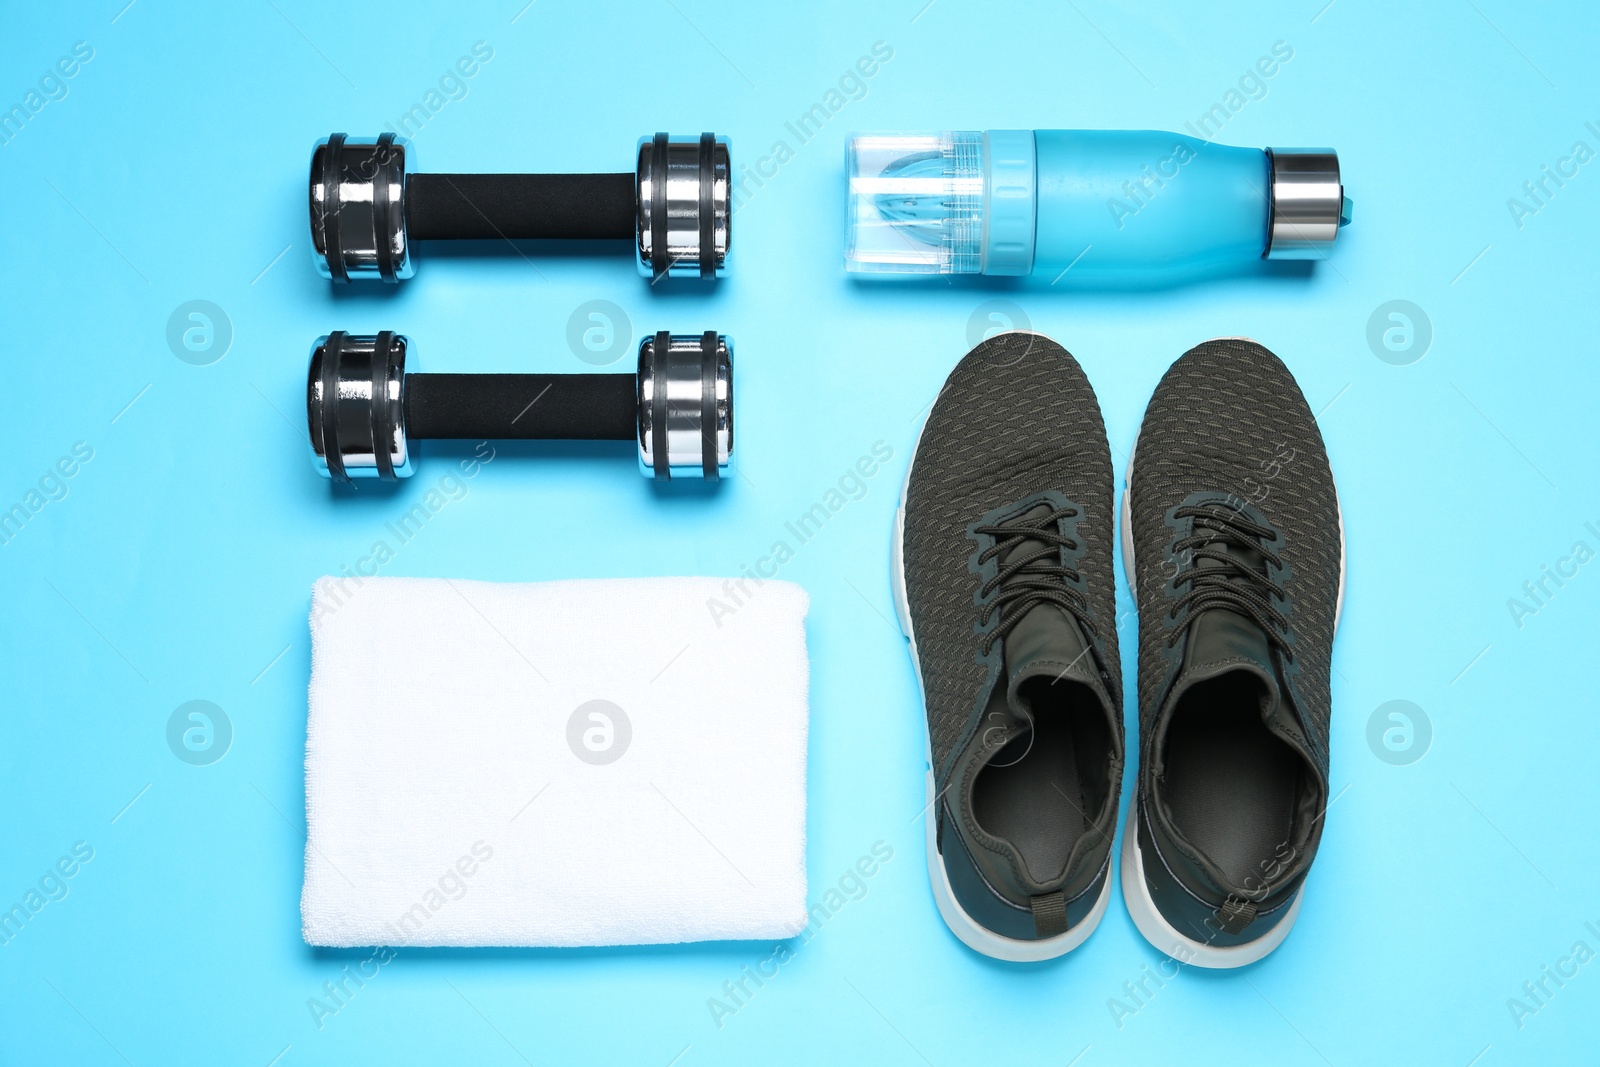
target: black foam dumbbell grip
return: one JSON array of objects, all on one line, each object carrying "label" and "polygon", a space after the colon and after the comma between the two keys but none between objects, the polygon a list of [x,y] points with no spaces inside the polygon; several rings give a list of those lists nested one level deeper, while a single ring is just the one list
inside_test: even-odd
[{"label": "black foam dumbbell grip", "polygon": [[414,439],[536,439],[635,440],[637,433],[637,378],[630,374],[481,374],[411,373],[404,377],[404,413],[408,436]]},{"label": "black foam dumbbell grip", "polygon": [[411,237],[418,240],[459,239],[633,239],[638,209],[634,173],[576,174],[452,174],[420,173],[407,176],[405,202],[406,223]]}]

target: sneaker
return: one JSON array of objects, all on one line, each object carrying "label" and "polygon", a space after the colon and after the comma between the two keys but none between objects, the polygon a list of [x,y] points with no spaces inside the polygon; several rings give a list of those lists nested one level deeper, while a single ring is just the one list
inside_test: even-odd
[{"label": "sneaker", "polygon": [[1139,613],[1140,771],[1123,841],[1122,891],[1137,928],[1155,947],[1181,961],[1217,969],[1258,961],[1283,941],[1300,910],[1303,886],[1320,841],[1328,799],[1329,677],[1331,650],[1342,590],[1343,542],[1339,505],[1326,451],[1313,415],[1290,372],[1275,355],[1254,341],[1209,340],[1185,354],[1165,373],[1147,408],[1130,467],[1123,509],[1124,565]]},{"label": "sneaker", "polygon": [[934,896],[944,921],[966,945],[995,958],[1027,962],[1060,956],[1085,940],[1105,911],[1124,751],[1115,615],[1113,476],[1106,434],[1096,398],[1079,364],[1062,347],[1035,333],[1006,333],[979,344],[953,370],[927,416],[912,457],[896,521],[893,567],[897,608],[921,687],[927,728],[927,855]]}]

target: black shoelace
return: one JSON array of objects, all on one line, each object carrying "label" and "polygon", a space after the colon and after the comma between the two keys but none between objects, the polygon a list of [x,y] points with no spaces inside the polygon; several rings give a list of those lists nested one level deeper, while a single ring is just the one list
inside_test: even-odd
[{"label": "black shoelace", "polygon": [[1036,519],[1017,518],[1001,523],[976,527],[975,533],[994,537],[995,543],[980,554],[978,563],[1002,556],[1026,540],[1044,542],[1037,550],[1019,553],[999,566],[997,573],[980,588],[980,597],[987,597],[998,588],[999,594],[983,606],[979,616],[979,626],[987,626],[996,611],[1000,612],[999,625],[984,635],[982,651],[987,656],[996,641],[1007,635],[1032,608],[1047,603],[1061,607],[1077,620],[1087,639],[1092,640],[1095,632],[1085,597],[1068,583],[1079,582],[1079,572],[1060,563],[1060,549],[1076,550],[1079,543],[1059,532],[1058,519],[1078,516],[1078,509],[1064,506]]},{"label": "black shoelace", "polygon": [[[1290,661],[1295,657],[1287,639],[1287,620],[1272,600],[1277,588],[1265,571],[1229,551],[1229,545],[1257,553],[1270,565],[1282,566],[1278,556],[1265,545],[1275,538],[1274,531],[1248,518],[1236,510],[1214,505],[1182,507],[1173,512],[1176,518],[1193,518],[1193,533],[1174,542],[1172,550],[1175,557],[1190,552],[1189,565],[1174,579],[1175,587],[1187,587],[1170,609],[1168,618],[1179,622],[1166,644],[1173,646],[1204,610],[1221,607],[1252,618],[1271,644],[1279,648]],[[1212,560],[1213,566],[1201,567],[1201,560]]]}]

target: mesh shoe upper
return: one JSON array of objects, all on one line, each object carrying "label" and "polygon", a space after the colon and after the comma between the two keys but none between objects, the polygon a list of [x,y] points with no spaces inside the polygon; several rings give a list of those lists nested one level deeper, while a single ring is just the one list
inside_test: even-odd
[{"label": "mesh shoe upper", "polygon": [[[1326,451],[1313,415],[1289,371],[1275,355],[1253,341],[1217,340],[1197,346],[1174,363],[1157,387],[1146,412],[1132,463],[1129,505],[1135,561],[1135,592],[1140,620],[1139,690],[1141,729],[1140,804],[1166,783],[1161,765],[1185,656],[1194,657],[1200,626],[1179,633],[1176,651],[1168,646],[1175,633],[1171,616],[1185,587],[1173,583],[1173,576],[1196,561],[1171,550],[1185,532],[1193,534],[1195,503],[1227,510],[1239,526],[1269,528],[1278,535],[1265,550],[1278,558],[1272,567],[1284,598],[1289,649],[1281,653],[1241,615],[1225,614],[1228,632],[1205,631],[1205,640],[1231,642],[1229,662],[1265,663],[1260,689],[1246,681],[1242,701],[1285,699],[1289,705],[1278,732],[1315,770],[1306,776],[1309,809],[1292,814],[1294,841],[1260,878],[1260,885],[1292,894],[1307,869],[1320,838],[1328,765],[1329,671],[1342,563],[1338,503]],[[1188,854],[1182,845],[1160,848],[1161,858],[1190,894],[1229,886],[1209,856]],[[1161,829],[1163,811],[1145,821]],[[1236,545],[1256,564],[1264,557]],[[1225,724],[1213,730],[1210,740],[1230,728]],[[1141,824],[1141,846],[1149,827]]]},{"label": "mesh shoe upper", "polygon": [[[906,602],[916,641],[926,706],[936,787],[945,798],[956,763],[973,747],[986,695],[993,695],[994,677],[984,646],[979,604],[982,579],[975,562],[986,541],[973,535],[1001,509],[1045,495],[1057,504],[1067,500],[1078,513],[1060,527],[1073,541],[1072,560],[1086,618],[1092,625],[1090,683],[1102,697],[1115,759],[1094,782],[1110,792],[1109,817],[1114,822],[1122,749],[1121,698],[1115,626],[1111,457],[1098,404],[1080,366],[1062,347],[1036,334],[1010,333],[983,342],[957,365],[931,408],[914,457],[906,496],[903,544]],[[1088,849],[1076,850],[1065,880],[1100,871],[1111,844],[1109,830]],[[986,837],[968,812],[962,809],[964,841],[993,887],[992,868],[983,855]],[[1014,656],[1028,637],[1029,626],[1007,634]]]}]

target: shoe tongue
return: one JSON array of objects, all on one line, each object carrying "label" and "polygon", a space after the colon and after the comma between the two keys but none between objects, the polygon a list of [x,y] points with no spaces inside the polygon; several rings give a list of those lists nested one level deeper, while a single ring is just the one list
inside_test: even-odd
[{"label": "shoe tongue", "polygon": [[1232,669],[1244,669],[1261,675],[1263,681],[1275,690],[1276,682],[1267,638],[1255,621],[1249,617],[1225,608],[1213,608],[1201,612],[1190,626],[1181,675],[1181,683],[1204,680]]},{"label": "shoe tongue", "polygon": [[[1179,694],[1193,684],[1233,671],[1243,671],[1256,677],[1262,685],[1260,712],[1263,721],[1272,732],[1302,752],[1305,748],[1302,733],[1281,691],[1267,635],[1253,618],[1226,608],[1218,607],[1201,611],[1189,627],[1182,669],[1172,693]],[[1265,557],[1255,549],[1233,544],[1223,546],[1230,556],[1253,568],[1265,567]],[[1216,560],[1203,557],[1197,561],[1197,569],[1204,570],[1225,566]]]},{"label": "shoe tongue", "polygon": [[[1004,638],[1005,699],[991,699],[989,711],[1001,717],[988,720],[996,724],[1004,723],[1009,737],[1032,731],[1033,712],[1029,702],[1019,691],[1021,684],[1035,677],[1048,676],[1052,681],[1063,680],[1088,684],[1105,700],[1095,662],[1081,628],[1072,614],[1055,604],[1039,603],[1027,611]],[[1024,538],[999,555],[1001,567],[1024,555],[1055,547],[1035,538]],[[1041,520],[1052,512],[1048,505],[1038,505],[1023,515],[1026,519]],[[1007,763],[1013,759],[1013,752],[1005,753]]]},{"label": "shoe tongue", "polygon": [[[1276,684],[1268,640],[1258,624],[1250,617],[1225,608],[1204,609],[1190,625],[1182,672],[1184,681],[1195,681],[1214,676],[1232,667],[1243,667],[1261,674],[1264,680],[1275,692]],[[1231,542],[1219,541],[1207,546],[1207,550],[1220,549],[1239,565],[1257,571],[1264,570],[1266,562],[1262,553],[1256,549]],[[1230,566],[1207,555],[1196,558],[1196,570],[1201,573]],[[1234,582],[1243,583],[1245,579],[1235,577]]]},{"label": "shoe tongue", "polygon": [[1078,681],[1098,687],[1099,680],[1088,644],[1076,619],[1063,609],[1053,604],[1043,604],[1032,608],[1005,638],[1005,654],[1008,689],[1014,695],[1019,685],[1031,678],[1047,675],[1052,679]]}]

